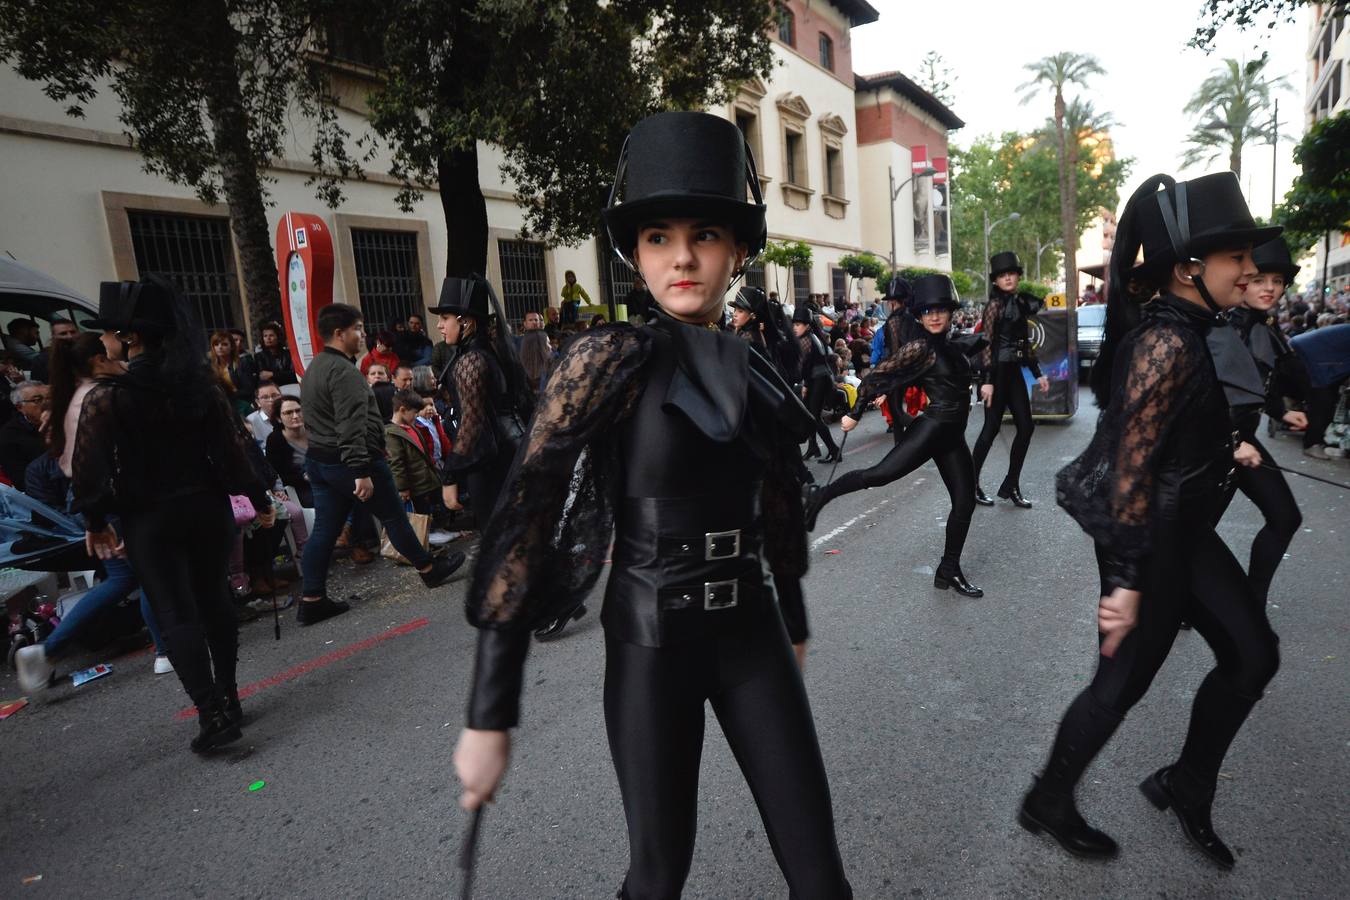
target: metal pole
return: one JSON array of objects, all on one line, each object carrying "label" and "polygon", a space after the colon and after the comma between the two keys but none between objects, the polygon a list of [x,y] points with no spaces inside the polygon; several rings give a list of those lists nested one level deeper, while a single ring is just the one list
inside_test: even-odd
[{"label": "metal pole", "polygon": [[890,227],[891,246],[890,253],[890,262],[892,271],[896,268],[896,244],[895,213],[894,206],[897,192],[895,186],[893,174],[893,167],[888,166],[889,197]]},{"label": "metal pole", "polygon": [[[989,252],[989,236],[991,228],[988,215],[987,208],[983,209],[984,233],[984,248],[983,267],[986,272],[988,270],[990,253]],[[990,285],[986,279],[986,295],[988,298]]]}]

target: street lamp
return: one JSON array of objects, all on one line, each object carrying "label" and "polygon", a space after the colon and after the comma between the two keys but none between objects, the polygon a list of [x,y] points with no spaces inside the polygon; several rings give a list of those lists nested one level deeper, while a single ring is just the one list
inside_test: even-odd
[{"label": "street lamp", "polygon": [[989,220],[987,209],[983,210],[984,230],[984,264],[987,269],[990,257],[989,238],[991,232],[993,228],[1004,222],[1012,221],[1016,221],[1021,218],[1020,213],[1014,212],[992,223]]},{"label": "street lamp", "polygon": [[1038,244],[1037,250],[1036,269],[1036,281],[1041,282],[1041,260],[1043,252],[1057,244],[1063,244],[1063,237],[1056,238],[1051,241],[1044,244]]},{"label": "street lamp", "polygon": [[893,174],[893,167],[888,166],[888,176],[890,191],[890,220],[891,242],[890,261],[892,270],[896,267],[896,241],[894,204],[901,190],[916,178],[931,177],[939,172],[934,167],[927,167],[913,174],[897,186]]}]

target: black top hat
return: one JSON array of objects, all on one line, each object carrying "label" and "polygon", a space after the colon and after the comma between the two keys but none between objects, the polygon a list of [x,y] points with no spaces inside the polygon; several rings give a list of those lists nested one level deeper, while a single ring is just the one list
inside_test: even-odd
[{"label": "black top hat", "polygon": [[175,333],[177,329],[173,306],[176,301],[176,291],[172,285],[160,276],[150,275],[143,281],[102,282],[100,286],[99,316],[88,323],[89,327],[106,331],[151,333],[165,335]]},{"label": "black top hat", "polygon": [[767,298],[761,289],[750,287],[741,287],[729,305],[735,308],[749,312],[761,321],[767,321],[769,311]]},{"label": "black top hat", "polygon": [[891,277],[885,289],[883,300],[905,303],[911,298],[913,292],[910,283],[896,272]]},{"label": "black top hat", "polygon": [[[737,125],[711,114],[696,112],[667,112],[650,116],[635,124],[622,150],[609,205],[602,213],[613,247],[624,253],[632,253],[640,225],[664,218],[700,218],[731,225],[738,241],[749,244],[749,259],[760,255],[767,240],[765,210],[754,160]],[[746,200],[747,186],[753,200]]]},{"label": "black top hat", "polygon": [[1136,209],[1138,233],[1142,242],[1143,262],[1134,267],[1132,274],[1138,276],[1156,276],[1178,262],[1199,258],[1216,250],[1263,244],[1279,236],[1283,229],[1279,226],[1258,226],[1251,215],[1241,191],[1237,176],[1231,172],[1220,172],[1181,182],[1144,197]]},{"label": "black top hat", "polygon": [[470,315],[485,323],[490,315],[489,285],[482,276],[474,274],[465,278],[455,277],[448,277],[444,280],[437,305],[429,308],[430,312],[437,314]]},{"label": "black top hat", "polygon": [[1003,251],[993,255],[989,261],[991,280],[1002,274],[1015,271],[1020,275],[1024,275],[1024,269],[1016,253],[1011,251]]},{"label": "black top hat", "polygon": [[799,303],[794,308],[792,316],[792,322],[810,325],[815,322],[815,312],[807,303]]},{"label": "black top hat", "polygon": [[956,310],[962,306],[958,293],[950,277],[945,274],[936,273],[922,276],[914,283],[912,299],[909,304],[910,308],[916,316],[925,310],[934,308]]},{"label": "black top hat", "polygon": [[1261,273],[1277,273],[1284,276],[1286,283],[1291,283],[1301,268],[1293,262],[1290,252],[1283,238],[1277,238],[1254,248],[1252,252],[1253,260]]}]

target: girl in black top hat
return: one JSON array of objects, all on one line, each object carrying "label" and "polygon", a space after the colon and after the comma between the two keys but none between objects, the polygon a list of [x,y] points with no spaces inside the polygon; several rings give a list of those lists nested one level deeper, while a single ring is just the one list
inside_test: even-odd
[{"label": "girl in black top hat", "polygon": [[[1277,639],[1242,568],[1213,528],[1233,460],[1228,404],[1207,350],[1206,335],[1219,312],[1239,305],[1257,272],[1250,248],[1277,235],[1280,229],[1255,226],[1234,175],[1227,172],[1178,183],[1165,176],[1153,176],[1132,196],[1120,218],[1110,265],[1106,337],[1092,376],[1092,388],[1104,410],[1087,451],[1058,473],[1058,501],[1094,540],[1101,582],[1098,616],[1100,649],[1095,676],[1065,712],[1044,770],[1024,800],[1018,821],[1032,832],[1046,831],[1072,854],[1099,857],[1115,855],[1116,842],[1084,821],[1074,803],[1074,786],[1132,706],[1143,697],[1168,654],[1184,617],[1212,648],[1218,663],[1197,689],[1188,732],[1178,757],[1142,782],[1141,791],[1160,809],[1172,808],[1189,840],[1218,865],[1230,868],[1234,858],[1212,827],[1210,813],[1220,766],[1228,747],[1278,667]],[[1141,244],[1145,262],[1134,265]]]},{"label": "girl in black top hat", "polygon": [[801,385],[806,406],[816,423],[805,458],[820,457],[817,436],[824,442],[829,452],[819,461],[826,464],[838,462],[842,456],[831,435],[829,427],[821,417],[822,408],[834,389],[834,379],[829,364],[829,351],[814,310],[807,304],[800,304],[793,309],[792,326],[799,348],[799,366],[798,379]]},{"label": "girl in black top hat", "polygon": [[1292,382],[1307,382],[1298,358],[1270,314],[1301,267],[1295,265],[1282,237],[1256,247],[1252,257],[1259,273],[1249,284],[1242,305],[1226,314],[1235,338],[1240,341],[1239,351],[1250,355],[1257,387],[1248,389],[1242,403],[1232,404],[1234,389],[1225,384],[1233,410],[1233,423],[1241,442],[1238,451],[1247,461],[1255,459],[1257,466],[1242,465],[1236,469],[1224,497],[1224,510],[1237,490],[1243,492],[1258,508],[1266,521],[1253,540],[1247,572],[1254,592],[1263,604],[1267,599],[1274,574],[1303,519],[1283,473],[1263,463],[1273,463],[1272,457],[1256,436],[1262,406],[1272,421],[1286,423],[1297,429],[1306,429],[1309,421],[1303,412],[1287,410],[1282,396]]},{"label": "girl in black top hat", "polygon": [[982,358],[982,380],[980,395],[985,407],[985,424],[974,446],[973,457],[977,482],[976,502],[990,507],[995,504],[978,485],[979,475],[994,440],[1000,429],[1005,409],[1012,413],[1016,430],[1009,454],[1009,470],[996,494],[1023,509],[1033,506],[1020,493],[1020,475],[1034,430],[1030,402],[1022,373],[1025,366],[1036,379],[1042,392],[1048,393],[1049,381],[1042,373],[1029,339],[1028,320],[1041,308],[1041,301],[1032,295],[1017,290],[1023,271],[1020,261],[1014,252],[999,252],[990,259],[991,292],[983,314],[983,332],[988,342]]},{"label": "girl in black top hat", "polygon": [[[230,494],[249,496],[264,529],[276,523],[270,496],[246,459],[242,426],[209,369],[201,339],[203,332],[184,296],[166,280],[153,275],[141,282],[103,283],[98,318],[92,325],[116,334],[123,343],[129,363],[126,375],[98,382],[84,400],[72,461],[73,508],[85,515],[89,553],[105,558],[126,555],[149,599],[175,671],[198,711],[200,731],[190,744],[194,752],[206,752],[240,738],[242,717],[236,682],[237,624],[228,589],[227,568],[235,531]],[[106,523],[113,514],[121,516],[122,540]]]},{"label": "girl in black top hat", "polygon": [[970,386],[974,376],[968,357],[983,338],[968,336],[949,337],[953,310],[960,308],[959,297],[948,275],[925,275],[914,283],[910,314],[889,316],[886,327],[892,331],[886,342],[893,350],[863,377],[853,409],[840,423],[845,432],[851,431],[876,396],[900,397],[907,386],[920,385],[928,396],[928,404],[905,430],[905,435],[879,463],[866,469],[848,471],[825,487],[811,486],[807,499],[807,527],[812,530],[821,508],[833,499],[844,494],[892,483],[933,459],[948,490],[953,505],[947,521],[944,552],[934,578],[935,587],[973,597],[983,596],[983,591],[969,582],[960,569],[960,559],[974,509],[974,472],[965,432],[970,406]]},{"label": "girl in black top hat", "polygon": [[[638,327],[602,325],[572,339],[549,378],[506,486],[501,511],[487,527],[467,602],[480,636],[468,721],[455,756],[467,808],[492,799],[506,766],[510,729],[518,723],[522,673],[531,627],[567,609],[593,585],[614,542],[602,617],[606,635],[605,717],[629,832],[630,860],[621,898],[678,898],[692,860],[705,707],[710,702],[759,805],[772,848],[795,898],[851,897],[837,850],[828,785],[793,643],[801,654],[807,636],[800,596],[775,598],[769,573],[799,579],[807,568],[796,445],[810,433],[811,417],[771,366],[744,342],[718,329],[726,288],[765,243],[766,231],[756,172],[741,134],[732,123],[703,113],[663,113],[635,125],[622,154],[615,188],[624,198],[604,212],[612,244],[644,279],[655,301],[649,322]],[[793,616],[780,615],[779,603],[796,605]]]}]

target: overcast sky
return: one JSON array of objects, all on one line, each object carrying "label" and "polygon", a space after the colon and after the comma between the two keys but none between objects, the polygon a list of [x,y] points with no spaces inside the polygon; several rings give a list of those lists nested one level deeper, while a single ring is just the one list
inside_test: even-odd
[{"label": "overcast sky", "polygon": [[[1035,128],[1053,112],[1049,93],[1027,106],[1019,105],[1017,87],[1028,79],[1022,64],[1065,50],[1092,53],[1107,72],[1093,79],[1087,92],[1098,110],[1109,111],[1119,124],[1111,130],[1118,155],[1136,158],[1121,200],[1144,178],[1160,171],[1183,178],[1226,169],[1226,158],[1190,171],[1181,171],[1180,156],[1192,124],[1182,109],[1198,85],[1226,57],[1253,59],[1266,50],[1270,55],[1269,75],[1287,75],[1291,90],[1280,92],[1281,133],[1296,137],[1302,133],[1308,11],[1292,24],[1240,33],[1230,27],[1222,32],[1211,55],[1185,47],[1198,18],[1202,0],[1130,0],[1114,4],[1020,0],[1016,2],[977,0],[922,4],[908,0],[870,0],[882,15],[878,22],[853,30],[853,67],[861,75],[895,68],[917,77],[919,62],[929,50],[939,51],[955,74],[953,109],[967,124],[951,138],[958,145],[969,145],[978,135]],[[1242,183],[1254,215],[1269,216],[1272,152],[1268,144],[1252,146],[1244,153]],[[1294,176],[1292,141],[1278,147],[1277,195],[1282,199]]]}]

